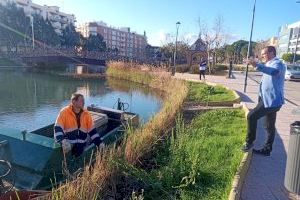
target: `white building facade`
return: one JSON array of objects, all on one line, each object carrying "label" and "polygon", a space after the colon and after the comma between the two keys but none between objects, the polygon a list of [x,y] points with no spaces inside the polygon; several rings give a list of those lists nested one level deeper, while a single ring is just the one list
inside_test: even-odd
[{"label": "white building facade", "polygon": [[0,0],[0,4],[4,5],[4,6],[8,4],[15,4],[18,8],[22,8],[27,16],[39,15],[43,17],[46,21],[47,18],[51,23],[57,34],[61,35],[63,30],[67,25],[72,24],[74,25],[76,21],[74,15],[72,14],[68,14],[61,12],[60,13],[59,7],[55,6],[39,5],[32,2],[32,0]]},{"label": "white building facade", "polygon": [[292,24],[288,24],[280,27],[279,33],[278,36],[278,42],[277,49],[279,57],[280,57],[285,53],[295,53],[300,54],[300,21],[299,21]]}]

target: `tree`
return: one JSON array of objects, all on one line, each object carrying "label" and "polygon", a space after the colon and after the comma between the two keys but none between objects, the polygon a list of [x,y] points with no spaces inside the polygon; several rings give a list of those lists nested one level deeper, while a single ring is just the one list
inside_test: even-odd
[{"label": "tree", "polygon": [[[178,41],[177,44],[176,59],[178,63],[181,63],[186,62],[187,51],[189,50],[189,45],[186,43],[182,41]],[[166,44],[161,47],[161,52],[164,57],[168,58],[172,58],[174,55],[175,47],[175,43],[171,42]]]},{"label": "tree", "polygon": [[68,24],[62,32],[61,41],[61,46],[63,46],[69,48],[74,48],[74,47],[79,45],[80,43],[80,34],[78,32],[77,33],[73,24]]},{"label": "tree", "polygon": [[260,57],[261,50],[267,46],[268,45],[268,41],[260,40],[261,41],[257,41],[253,49],[253,54],[256,56]]},{"label": "tree", "polygon": [[1,23],[0,28],[0,32],[1,46],[6,46],[7,50],[7,51],[11,51],[11,48],[15,48],[16,51],[18,51],[18,47],[23,46],[26,42],[26,33],[30,24],[30,20],[27,16],[26,18],[24,11],[22,9],[18,9],[15,4],[7,4],[9,5],[5,6],[0,5],[0,21]]},{"label": "tree", "polygon": [[[5,6],[0,5],[0,38],[1,46],[7,46],[7,51],[11,51],[11,48],[15,48],[16,52],[21,47],[31,47],[32,43],[32,33],[30,17],[25,15],[24,9],[18,7],[14,4],[9,4]],[[45,20],[39,15],[34,15],[33,20],[35,40],[37,45],[40,44],[40,45],[45,44],[53,46],[59,45],[60,43],[59,37],[52,26],[51,22],[49,20]]]},{"label": "tree", "polygon": [[[34,15],[33,17],[34,31],[35,39],[39,45],[57,46],[60,45],[60,39],[58,34],[57,34],[52,26],[51,22],[48,20],[44,20],[44,18],[42,16],[38,15]],[[31,36],[31,31],[30,33],[30,38]]]},{"label": "tree", "polygon": [[[286,62],[292,63],[293,62],[294,54],[290,53],[287,53],[283,54],[281,58]],[[295,61],[300,60],[300,55],[298,54],[296,54]]]},{"label": "tree", "polygon": [[[224,46],[225,50],[225,56],[226,56],[224,60],[226,60],[228,63],[230,59],[232,59],[234,63],[242,63],[243,59],[247,57],[248,47],[248,41],[243,40],[239,40],[237,41],[236,41],[230,45],[226,45]],[[252,42],[251,44],[252,48],[251,49],[250,56],[255,56],[253,52],[256,47],[256,42]]]},{"label": "tree", "polygon": [[215,18],[215,20],[214,24],[211,29],[206,23],[201,21],[200,18],[198,19],[199,33],[199,38],[204,42],[206,46],[207,56],[209,60],[208,64],[209,72],[210,74],[212,70],[212,69],[216,62],[217,58],[216,59],[217,52],[216,52],[218,48],[219,48],[225,44],[227,39],[226,36],[227,35],[224,30],[224,22],[223,17],[220,15]]},{"label": "tree", "polygon": [[106,51],[106,44],[103,39],[103,36],[99,34],[95,35],[90,35],[85,42],[84,46],[83,47],[84,50],[95,51]]}]

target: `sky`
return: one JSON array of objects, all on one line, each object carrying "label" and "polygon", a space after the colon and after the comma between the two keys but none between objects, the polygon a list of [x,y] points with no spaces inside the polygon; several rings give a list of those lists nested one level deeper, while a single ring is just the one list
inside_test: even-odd
[{"label": "sky", "polygon": [[[59,6],[62,11],[70,14],[74,14],[77,20],[77,25],[84,22],[97,21],[103,21],[112,26],[117,27],[130,27],[132,31],[142,34],[146,31],[149,44],[160,46],[164,44],[167,36],[170,35],[173,39],[176,32],[176,23],[178,20],[181,24],[179,28],[179,40],[184,40],[190,43],[194,42],[198,38],[199,28],[197,21],[200,18],[202,22],[206,23],[208,27],[213,27],[214,19],[218,16],[222,16],[224,23],[224,29],[229,35],[229,43],[239,39],[249,40],[252,14],[254,0],[33,0],[33,3]],[[279,26],[295,22],[300,20],[300,3],[296,4],[296,0],[257,0],[253,34],[253,41],[267,39],[278,34]]]}]

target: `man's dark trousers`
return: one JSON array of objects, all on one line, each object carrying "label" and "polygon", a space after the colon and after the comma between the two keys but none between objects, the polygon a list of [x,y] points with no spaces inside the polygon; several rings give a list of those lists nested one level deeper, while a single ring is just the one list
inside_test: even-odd
[{"label": "man's dark trousers", "polygon": [[281,107],[267,108],[264,107],[263,101],[259,97],[259,101],[256,107],[250,111],[247,117],[248,126],[246,142],[249,143],[253,143],[256,138],[256,134],[257,124],[258,119],[265,116],[264,123],[264,127],[266,131],[267,135],[267,138],[264,147],[271,151],[272,149],[272,145],[274,141],[276,128],[275,129],[276,115],[277,111],[279,111]]}]

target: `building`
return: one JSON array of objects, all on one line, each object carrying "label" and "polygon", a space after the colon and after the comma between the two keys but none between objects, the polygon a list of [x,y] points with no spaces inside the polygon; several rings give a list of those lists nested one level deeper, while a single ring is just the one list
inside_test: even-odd
[{"label": "building", "polygon": [[75,16],[72,14],[67,14],[59,11],[59,7],[55,6],[39,5],[32,2],[32,0],[0,0],[0,4],[5,5],[14,3],[18,8],[22,8],[27,16],[29,17],[34,15],[38,15],[42,16],[45,20],[48,19],[51,23],[57,34],[61,35],[63,30],[67,25],[72,24],[74,25],[75,21]]},{"label": "building", "polygon": [[109,26],[105,22],[99,21],[101,22],[90,22],[82,24],[77,27],[77,31],[81,33],[85,37],[89,37],[89,35],[95,35],[99,34],[103,36],[104,40],[106,43],[107,48],[118,51],[118,55],[129,57],[144,57],[147,44],[147,40],[146,33],[142,34],[138,34],[135,32],[131,32],[129,27],[118,28]]},{"label": "building", "polygon": [[[300,54],[300,48],[299,35],[300,21],[299,21],[292,24],[288,24],[280,27],[278,36],[278,40],[277,49],[279,57],[280,57],[285,53],[295,53]],[[297,51],[296,49],[297,46]]]},{"label": "building", "polygon": [[273,46],[275,46],[275,48],[278,44],[278,38],[276,37],[272,37],[270,38],[266,41],[268,45]]},{"label": "building", "polygon": [[154,59],[158,60],[161,59],[162,56],[161,49],[159,46],[155,46],[147,45],[146,48],[146,57],[149,59]]}]

